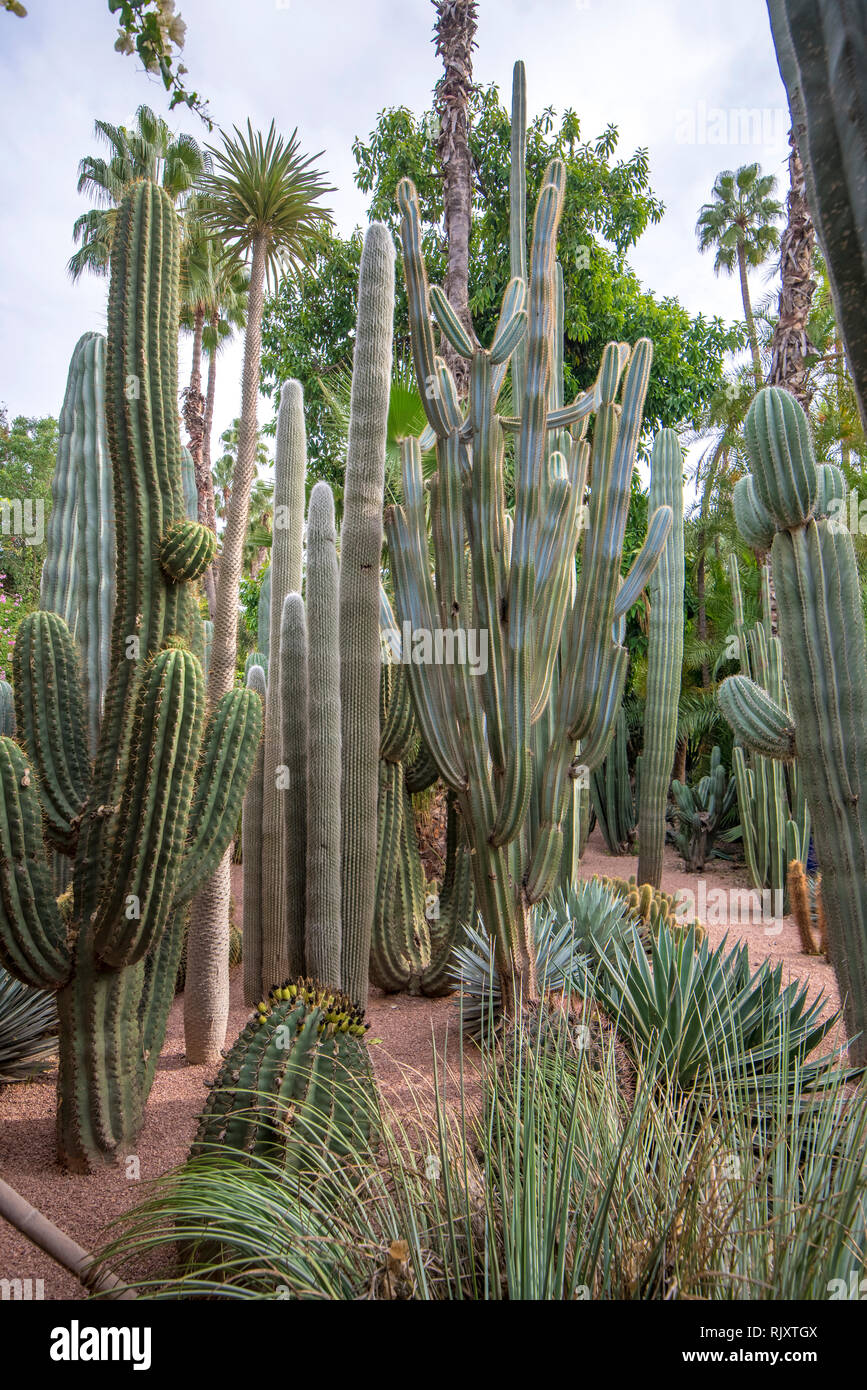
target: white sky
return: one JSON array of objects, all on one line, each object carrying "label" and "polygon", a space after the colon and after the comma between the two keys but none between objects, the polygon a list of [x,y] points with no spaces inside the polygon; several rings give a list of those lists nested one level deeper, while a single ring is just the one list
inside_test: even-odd
[{"label": "white sky", "polygon": [[[711,255],[699,256],[694,231],[697,210],[709,198],[715,173],[756,160],[779,176],[779,197],[785,198],[788,115],[763,0],[480,0],[476,81],[498,83],[507,104],[514,59],[526,61],[529,110],[575,108],[587,140],[612,122],[619,127],[624,158],[638,145],[649,148],[652,187],[667,205],[663,222],[649,230],[629,258],[645,285],[659,295],[677,296],[691,312],[741,317],[737,280],[714,278]],[[73,286],[66,272],[73,220],[90,204],[76,192],[78,160],[98,148],[92,133],[95,117],[124,124],[144,102],[199,139],[214,139],[184,107],[169,115],[163,85],[142,73],[137,59],[114,53],[115,25],[105,0],[28,0],[25,20],[0,12],[0,397],[12,415],[59,413],[70,355],[78,336],[88,329],[104,330],[107,282],[88,275]],[[338,191],[329,199],[343,233],[366,219],[366,201],[353,185],[352,138],[370,133],[379,111],[394,104],[425,111],[440,70],[431,41],[433,10],[429,0],[177,0],[188,29],[185,51],[189,85],[208,97],[212,115],[225,129],[247,122],[265,129],[273,116],[286,135],[297,125],[303,150],[316,153]],[[214,445],[240,409],[240,344],[225,350],[219,366]],[[755,300],[769,288],[761,274],[751,282]],[[747,109],[760,113],[756,130],[737,115]],[[182,355],[180,378],[184,383],[189,367]],[[263,400],[261,418],[268,419],[272,406]]]}]

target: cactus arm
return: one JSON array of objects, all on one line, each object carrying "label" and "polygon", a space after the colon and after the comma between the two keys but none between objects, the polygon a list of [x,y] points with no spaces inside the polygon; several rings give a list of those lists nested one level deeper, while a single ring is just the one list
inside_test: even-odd
[{"label": "cactus arm", "polygon": [[56,614],[38,611],[27,616],[20,626],[15,648],[14,665],[17,734],[36,769],[46,822],[46,833],[52,845],[66,853],[74,853],[80,821],[90,792],[91,775],[86,718],[82,695],[78,651],[65,623]]},{"label": "cactus arm", "polygon": [[470,359],[478,345],[470,335],[454,310],[443,289],[438,286],[431,286],[429,292],[432,312],[444,336],[458,354]]},{"label": "cactus arm", "polygon": [[50,874],[42,837],[42,810],[36,786],[36,778],[22,749],[11,739],[3,736],[0,740],[0,961],[10,973],[27,984],[44,989],[56,989],[66,983],[71,971],[70,953],[66,943],[66,932],[52,891]]},{"label": "cactus arm", "polygon": [[[280,635],[281,689],[283,712],[283,741],[288,779],[286,817],[287,830],[286,893],[286,939],[282,957],[288,964],[289,975],[302,974],[305,968],[304,945],[306,908],[307,850],[307,785],[308,637],[305,607],[300,594],[291,592],[284,601]],[[268,986],[284,975],[274,973],[279,962],[265,955],[263,959],[263,981],[268,974],[273,977]]]},{"label": "cactus arm", "polygon": [[770,549],[776,529],[772,518],[757,494],[752,476],[749,475],[738,480],[733,491],[732,499],[735,522],[744,541],[756,551],[764,552]]},{"label": "cactus arm", "polygon": [[626,616],[631,608],[638,600],[651,579],[675,522],[672,510],[666,503],[655,509],[651,515],[645,540],[618,592],[614,607],[614,619]]},{"label": "cactus arm", "polygon": [[5,680],[0,680],[0,736],[15,737],[16,725],[14,707],[14,693],[11,684]]},{"label": "cactus arm", "polygon": [[[510,193],[510,275],[526,282],[527,274],[526,166],[526,74],[523,62],[517,61],[513,68],[511,119]],[[516,349],[511,366],[513,407],[519,415],[522,408],[526,377],[526,343],[520,343]]]},{"label": "cactus arm", "polygon": [[204,736],[195,792],[189,815],[188,842],[174,897],[174,907],[185,905],[215,871],[236,829],[245,791],[261,742],[263,718],[263,701],[253,688],[228,692],[209,717]]},{"label": "cactus arm", "polygon": [[724,716],[740,741],[753,751],[767,758],[790,760],[796,755],[796,731],[792,719],[757,683],[744,676],[734,675],[722,682],[718,688],[717,699]]},{"label": "cactus arm", "polygon": [[549,167],[536,207],[531,264],[527,370],[524,407],[516,457],[515,484],[515,509],[508,584],[508,612],[505,751],[506,761],[491,840],[496,845],[504,845],[514,838],[522,824],[530,798],[532,782],[532,762],[529,744],[533,694],[531,689],[532,627],[540,480],[547,433],[547,416],[552,367],[551,324],[555,310],[555,278],[556,240],[563,205],[562,164],[555,159]]},{"label": "cactus arm", "polygon": [[411,330],[413,361],[424,410],[431,427],[439,438],[449,433],[449,423],[440,403],[439,378],[433,328],[429,308],[429,294],[426,269],[422,252],[420,217],[415,188],[408,179],[402,179],[397,190],[397,200],[401,215],[401,234]]},{"label": "cactus arm", "polygon": [[134,713],[131,758],[112,834],[112,853],[105,866],[102,890],[94,924],[94,946],[102,963],[115,967],[136,964],[159,938],[171,911],[184,854],[189,810],[204,721],[204,684],[199,662],[190,654],[172,648],[158,655],[143,676]]}]

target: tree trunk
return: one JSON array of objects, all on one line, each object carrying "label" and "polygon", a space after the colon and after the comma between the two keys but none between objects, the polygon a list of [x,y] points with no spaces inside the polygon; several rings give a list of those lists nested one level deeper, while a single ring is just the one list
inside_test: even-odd
[{"label": "tree trunk", "polygon": [[743,305],[752,357],[756,390],[762,386],[761,363],[756,326],[751,304],[748,283],[745,253],[743,241],[739,240],[737,249],[739,273]]},{"label": "tree trunk", "polygon": [[[437,149],[443,175],[444,221],[448,252],[445,292],[465,328],[471,330],[468,296],[469,243],[472,209],[472,166],[468,140],[468,108],[472,87],[472,53],[477,23],[477,0],[433,0],[436,13],[436,53],[443,58],[444,73],[435,90],[435,107],[440,119]],[[454,376],[461,398],[468,393],[470,364],[445,343],[442,353]]]},{"label": "tree trunk", "polygon": [[[205,493],[199,492],[200,520],[216,533],[216,518],[213,479],[211,468],[211,440],[214,412],[217,353],[215,348],[209,353],[202,447],[202,480]],[[216,607],[216,586],[219,570],[219,561],[217,558],[202,578],[211,618],[213,619]],[[209,322],[216,342],[219,320],[219,314],[213,314]]]},{"label": "tree trunk", "polygon": [[183,393],[183,417],[188,436],[188,447],[194,463],[198,500],[199,520],[204,521],[203,511],[206,488],[202,473],[202,453],[205,411],[205,399],[201,390],[201,376],[202,342],[205,312],[201,305],[195,309],[192,360],[190,383]]},{"label": "tree trunk", "polygon": [[792,393],[806,412],[810,399],[807,382],[806,356],[816,352],[807,335],[807,326],[816,283],[812,277],[813,251],[815,244],[815,233],[805,194],[805,179],[793,128],[788,135],[791,151],[789,161],[790,187],[787,200],[787,225],[781,239],[780,258],[781,283],[778,320],[774,332],[768,384],[782,387]]},{"label": "tree trunk", "polygon": [[[260,235],[253,246],[244,352],[241,412],[237,451],[221,553],[208,684],[208,704],[211,709],[234,687],[239,613],[238,596],[252,485],[256,475],[257,415],[261,350],[265,241]],[[193,905],[188,941],[187,981],[184,996],[185,1042],[188,1063],[209,1065],[218,1060],[225,1040],[229,999],[228,943],[229,939],[228,851],[214,877],[200,892]]]}]

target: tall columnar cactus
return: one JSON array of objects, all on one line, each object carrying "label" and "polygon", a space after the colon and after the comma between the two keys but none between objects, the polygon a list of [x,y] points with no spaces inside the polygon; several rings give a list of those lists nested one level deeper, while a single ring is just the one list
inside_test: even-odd
[{"label": "tall columnar cactus", "polygon": [[387,423],[391,378],[394,303],[394,244],[385,225],[372,223],[365,237],[360,272],[341,545],[339,602],[342,789],[342,989],[363,1008],[367,997],[370,946],[375,904],[379,770],[380,581]]},{"label": "tall columnar cactus", "polygon": [[[774,903],[788,910],[786,899],[789,858],[806,859],[810,836],[810,819],[797,760],[785,764],[736,743],[732,755],[732,769],[735,776],[745,858],[753,887],[760,891],[769,890],[774,894]],[[770,572],[766,563],[762,567],[763,620],[753,628],[746,628],[737,559],[733,553],[728,559],[741,673],[756,682],[787,715],[790,708],[787,688],[783,678],[783,661],[780,640],[771,630]]]},{"label": "tall columnar cactus", "polygon": [[327,483],[318,482],[311,492],[308,515],[306,604],[308,644],[306,877],[304,945],[307,971],[323,986],[339,990],[342,976],[341,957],[342,918],[341,897],[341,714],[339,622],[339,580],[333,495]]},{"label": "tall columnar cactus", "polygon": [[257,622],[257,638],[258,650],[254,664],[262,665],[267,680],[270,643],[270,618],[271,596],[271,570],[270,564],[261,582],[258,605]]},{"label": "tall columnar cactus", "polygon": [[616,721],[614,736],[607,755],[600,767],[592,773],[590,785],[590,794],[597,821],[609,852],[615,855],[631,854],[636,830],[635,803],[628,763],[627,736],[625,715],[622,707]]},{"label": "tall columnar cactus", "polygon": [[[179,225],[168,196],[145,180],[131,187],[118,208],[113,240],[106,357],[106,419],[117,509],[116,596],[111,645],[111,671],[95,759],[91,764],[77,650],[66,623],[55,613],[36,612],[24,620],[16,646],[15,687],[19,743],[0,738],[0,961],[23,982],[57,992],[60,1033],[57,1123],[59,1158],[75,1172],[113,1161],[134,1143],[162,1045],[182,944],[184,907],[221,858],[235,825],[261,730],[261,702],[249,691],[230,692],[205,723],[204,686],[199,661],[188,649],[197,617],[190,585],[207,551],[198,524],[185,521],[177,411]],[[51,890],[45,843],[74,857],[71,919],[62,918]]]},{"label": "tall columnar cactus", "polygon": [[673,523],[657,567],[650,581],[651,609],[649,622],[647,684],[644,736],[639,785],[638,882],[661,887],[666,809],[676,746],[683,651],[684,617],[683,466],[680,444],[673,430],[665,429],[656,436],[652,450],[649,510],[667,505],[672,511]]},{"label": "tall columnar cactus", "polygon": [[[430,489],[436,587],[430,574],[420,447],[415,439],[403,445],[403,506],[388,510],[387,531],[399,620],[418,632],[444,632],[457,649],[468,610],[487,639],[487,670],[474,676],[466,663],[408,666],[419,727],[444,780],[456,795],[471,846],[476,893],[483,921],[496,943],[497,964],[507,1002],[514,1002],[515,981],[525,1000],[538,994],[528,909],[548,893],[557,876],[580,739],[580,762],[592,770],[606,753],[621,699],[628,655],[613,632],[652,574],[671,526],[671,510],[663,506],[652,516],[647,539],[625,582],[620,570],[631,483],[652,351],[650,342],[606,347],[596,385],[562,410],[550,410],[556,287],[555,250],[565,184],[565,166],[554,160],[546,171],[536,206],[529,289],[519,277],[511,279],[491,346],[485,349],[457,318],[441,291],[427,289],[416,189],[405,179],[398,190],[414,362],[430,426],[436,434],[438,469]],[[520,843],[534,778],[532,726],[546,710],[558,655],[560,668],[552,730],[540,775],[538,826]],[[526,388],[519,416],[501,418],[496,405],[512,352],[527,334]],[[450,344],[472,361],[468,413],[459,407],[453,379],[435,350],[432,311]],[[503,476],[503,430],[516,435],[514,523],[507,522]],[[588,457],[591,482],[589,521],[574,598],[572,585]],[[565,439],[568,453],[546,454],[549,430],[561,435],[577,424],[577,433]],[[597,411],[592,448],[583,439],[586,417]],[[472,606],[467,591],[466,546],[471,559]],[[626,373],[620,407],[614,401],[624,368]]]},{"label": "tall columnar cactus", "polygon": [[731,676],[719,689],[719,704],[741,742],[767,756],[789,759],[795,751],[811,815],[827,922],[829,954],[836,973],[850,1037],[860,1034],[850,1047],[859,1065],[867,1061],[867,645],[853,540],[840,521],[821,515],[821,499],[829,495],[827,465],[816,467],[806,416],[791,394],[769,387],[758,394],[746,418],[744,432],[751,461],[750,531],[762,531],[770,545],[781,644],[788,686],[790,715],[746,676]]},{"label": "tall columnar cactus", "polygon": [[52,481],[52,506],[46,534],[46,556],[41,578],[40,601],[42,609],[55,612],[64,620],[80,648],[90,754],[95,755],[105,693],[110,675],[110,640],[115,597],[115,531],[112,469],[105,424],[106,339],[91,331],[80,338],[72,355],[64,400],[59,419],[59,438],[56,466]]},{"label": "tall columnar cactus", "polygon": [[[290,380],[282,386],[278,416],[274,474],[274,521],[271,562],[268,573],[268,651],[278,653],[283,606],[287,594],[301,590],[306,460],[306,440],[302,390],[298,381]],[[282,736],[281,661],[275,660],[268,666],[268,698],[265,716],[262,845],[263,964],[271,978],[278,981],[299,965],[289,961],[286,940],[288,930],[284,877],[287,845],[283,740]]]},{"label": "tall columnar cactus", "polygon": [[[245,1003],[254,1004],[261,998],[262,984],[263,860],[262,839],[264,757],[264,739],[257,750],[243,805],[242,822],[243,884],[243,974]],[[261,666],[252,665],[247,674],[246,683],[248,688],[258,694],[267,714],[265,674]]]}]

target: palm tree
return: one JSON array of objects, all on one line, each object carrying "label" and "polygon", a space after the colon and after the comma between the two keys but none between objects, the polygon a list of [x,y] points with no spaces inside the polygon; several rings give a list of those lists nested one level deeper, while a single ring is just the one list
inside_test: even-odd
[{"label": "palm tree", "polygon": [[73,241],[81,244],[67,264],[72,280],[77,280],[85,270],[101,275],[108,275],[111,244],[117,206],[129,184],[140,179],[148,179],[161,185],[177,205],[183,203],[199,178],[209,165],[209,157],[191,135],[175,135],[164,121],[145,105],[136,110],[133,127],[117,126],[97,119],[94,126],[94,135],[108,146],[109,158],[87,155],[79,163],[78,193],[87,192],[98,205],[76,219],[73,228]]},{"label": "palm tree", "polygon": [[[191,200],[187,210],[183,255],[181,327],[193,334],[193,344],[190,381],[183,393],[183,413],[188,435],[188,445],[194,461],[199,502],[199,520],[215,531],[216,523],[210,463],[210,431],[212,426],[217,352],[222,341],[244,325],[248,281],[244,266],[238,258],[226,255],[198,220],[195,201]],[[207,395],[202,394],[202,354],[206,348],[210,354]]]},{"label": "palm tree", "polygon": [[[234,685],[238,635],[238,597],[248,525],[251,489],[256,475],[263,293],[265,281],[308,262],[324,229],[331,224],[330,212],[317,202],[331,188],[312,165],[317,156],[301,156],[296,132],[286,141],[277,134],[273,120],[266,136],[254,131],[248,119],[246,135],[235,127],[235,138],[224,136],[221,148],[208,147],[214,163],[201,179],[197,214],[205,231],[250,265],[238,444],[219,565],[207,697],[212,708]],[[215,875],[194,901],[189,932],[185,1016],[186,1054],[191,1063],[215,1063],[224,1042],[228,1015],[228,960],[230,881],[230,855],[228,851]]]},{"label": "palm tree", "polygon": [[[435,108],[440,120],[437,149],[443,177],[444,221],[448,252],[444,291],[465,327],[471,329],[468,295],[469,244],[473,198],[472,161],[469,146],[469,102],[473,87],[472,54],[478,16],[477,0],[433,0],[436,13],[435,38],[437,56],[442,56],[444,72],[435,89]],[[468,388],[469,364],[446,343],[444,350],[446,360],[454,375],[460,395],[465,395]]]},{"label": "palm tree", "polygon": [[789,132],[790,151],[789,164],[790,188],[787,200],[787,224],[780,243],[780,275],[779,313],[773,336],[768,384],[780,386],[790,391],[805,410],[809,411],[808,362],[815,352],[807,331],[812,299],[816,286],[813,276],[813,256],[816,238],[812,218],[806,201],[805,180],[794,129]]},{"label": "palm tree", "polygon": [[762,385],[761,360],[747,277],[747,268],[761,266],[779,243],[779,231],[775,224],[782,212],[781,204],[772,197],[776,187],[775,175],[762,175],[758,163],[740,167],[737,171],[726,170],[717,175],[712,192],[714,201],[701,207],[696,226],[699,248],[702,253],[716,246],[714,273],[738,271],[752,357],[756,389]]}]

